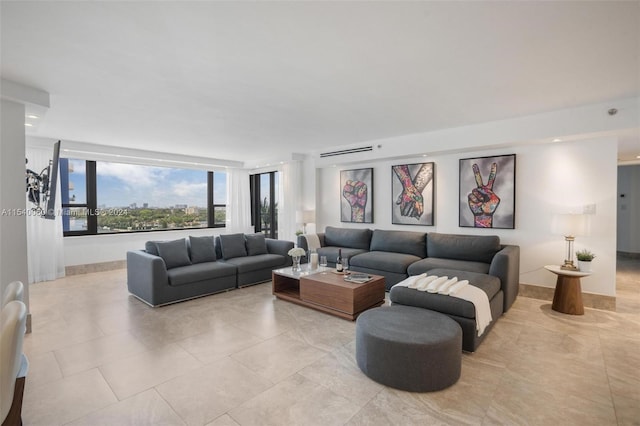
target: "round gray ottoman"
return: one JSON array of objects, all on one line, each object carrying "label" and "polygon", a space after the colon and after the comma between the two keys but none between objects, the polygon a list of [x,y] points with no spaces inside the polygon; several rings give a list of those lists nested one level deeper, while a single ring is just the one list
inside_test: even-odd
[{"label": "round gray ottoman", "polygon": [[382,384],[402,390],[417,392],[434,391],[446,388],[457,382],[461,373],[462,331],[458,323],[445,315],[421,308],[400,305],[386,306],[365,311],[356,320],[356,358],[359,368],[370,378]]}]

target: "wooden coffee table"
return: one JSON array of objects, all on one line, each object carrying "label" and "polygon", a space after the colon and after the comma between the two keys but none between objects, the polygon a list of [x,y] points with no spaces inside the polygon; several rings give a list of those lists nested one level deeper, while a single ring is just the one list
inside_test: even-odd
[{"label": "wooden coffee table", "polygon": [[350,320],[355,320],[359,314],[368,309],[384,304],[385,294],[385,283],[383,276],[371,275],[372,279],[365,283],[360,284],[344,281],[344,276],[333,272],[329,269],[319,269],[314,271],[304,270],[300,272],[293,272],[290,267],[272,271],[272,287],[273,293],[277,298],[291,302]]}]

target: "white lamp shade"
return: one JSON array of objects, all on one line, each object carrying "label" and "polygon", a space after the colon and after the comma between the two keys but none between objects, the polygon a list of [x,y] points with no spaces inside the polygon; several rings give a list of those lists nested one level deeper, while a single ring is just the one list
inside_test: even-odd
[{"label": "white lamp shade", "polygon": [[554,216],[552,224],[552,233],[567,236],[583,236],[588,235],[589,231],[588,226],[587,216],[583,214],[558,214]]},{"label": "white lamp shade", "polygon": [[305,223],[314,223],[315,221],[315,211],[313,210],[306,210],[302,212],[302,222]]},{"label": "white lamp shade", "polygon": [[296,211],[296,223],[301,223],[305,224],[310,223],[314,223],[315,221],[315,211],[313,210],[306,210],[302,211]]}]

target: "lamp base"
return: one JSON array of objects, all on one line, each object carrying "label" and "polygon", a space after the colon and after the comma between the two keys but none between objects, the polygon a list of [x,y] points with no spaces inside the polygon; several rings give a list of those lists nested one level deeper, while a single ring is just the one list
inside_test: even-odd
[{"label": "lamp base", "polygon": [[577,271],[578,269],[573,263],[573,261],[565,260],[564,264],[561,267],[562,270],[568,270]]}]

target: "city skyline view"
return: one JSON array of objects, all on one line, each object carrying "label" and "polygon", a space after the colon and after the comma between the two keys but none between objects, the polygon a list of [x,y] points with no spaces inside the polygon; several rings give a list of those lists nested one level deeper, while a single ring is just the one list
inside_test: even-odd
[{"label": "city skyline view", "polygon": [[[142,208],[145,202],[149,208],[174,208],[178,205],[182,206],[206,208],[207,204],[207,172],[202,170],[180,169],[152,166],[145,166],[121,163],[103,162],[96,162],[97,205],[107,207],[129,207],[135,204],[137,208]],[[70,185],[69,196],[74,199],[73,203],[81,204],[86,202],[86,173],[84,160],[69,159],[70,168],[69,179]],[[226,204],[227,197],[226,178],[226,172],[216,172],[214,182],[214,203],[219,204]]]}]

